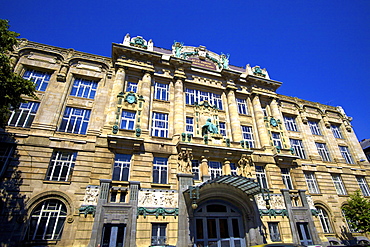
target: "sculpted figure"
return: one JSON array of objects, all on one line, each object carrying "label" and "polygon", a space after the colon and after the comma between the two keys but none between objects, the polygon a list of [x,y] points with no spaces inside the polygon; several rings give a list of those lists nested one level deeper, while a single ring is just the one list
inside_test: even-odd
[{"label": "sculpted figure", "polygon": [[223,54],[221,56],[221,62],[222,64],[224,69],[228,69],[229,67],[229,59],[230,55],[228,53],[227,55]]},{"label": "sculpted figure", "polygon": [[183,172],[184,173],[191,173],[191,165],[192,161],[191,161],[193,158],[192,151],[190,150],[183,149],[179,154],[178,158],[179,162],[178,163],[179,167],[179,171]]},{"label": "sculpted figure", "polygon": [[251,165],[249,160],[246,154],[243,154],[241,158],[238,162],[237,169],[238,167],[238,175],[246,177],[250,177],[252,176],[251,171]]},{"label": "sculpted figure", "polygon": [[209,133],[216,134],[218,134],[218,128],[212,123],[210,118],[208,118],[206,124],[202,126],[202,136],[203,136]]},{"label": "sculpted figure", "polygon": [[175,40],[174,45],[175,51],[175,55],[176,57],[180,57],[182,48],[183,47],[183,43],[177,42]]}]

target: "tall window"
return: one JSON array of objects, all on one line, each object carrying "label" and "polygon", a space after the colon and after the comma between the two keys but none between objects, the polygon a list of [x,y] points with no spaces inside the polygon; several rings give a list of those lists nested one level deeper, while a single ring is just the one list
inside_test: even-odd
[{"label": "tall window", "polygon": [[248,114],[247,105],[246,101],[247,100],[243,99],[236,98],[238,109],[238,113],[241,114]]},{"label": "tall window", "polygon": [[163,184],[167,184],[167,176],[168,167],[167,162],[168,164],[168,159],[166,158],[158,157],[154,157],[153,164],[153,183]]},{"label": "tall window", "polygon": [[21,103],[19,109],[12,111],[11,115],[9,119],[8,124],[9,126],[20,127],[29,128],[31,125],[33,121],[39,106],[39,102],[30,102],[26,103]]},{"label": "tall window", "polygon": [[280,137],[280,133],[274,132],[272,132],[272,138],[273,144],[275,147],[282,148],[282,143]]},{"label": "tall window", "polygon": [[363,196],[370,196],[370,192],[369,187],[364,176],[356,176],[356,178],[358,182],[360,188],[362,192]]},{"label": "tall window", "polygon": [[281,168],[282,179],[284,184],[286,188],[287,189],[292,190],[293,188],[293,186],[290,174],[290,169],[288,168]]},{"label": "tall window", "polygon": [[41,91],[45,91],[48,85],[50,78],[51,74],[47,72],[38,71],[29,69],[24,73],[23,78],[26,79],[30,80],[34,82],[36,87],[36,90]]},{"label": "tall window", "polygon": [[163,137],[168,137],[168,114],[162,113],[153,112],[152,125],[152,136]]},{"label": "tall window", "polygon": [[154,246],[165,246],[166,244],[166,230],[167,224],[165,223],[152,223],[152,232],[151,245]]},{"label": "tall window", "polygon": [[164,84],[156,82],[155,81],[154,88],[154,99],[162,100],[167,101],[168,101],[168,96],[169,86],[168,84]]},{"label": "tall window", "polygon": [[296,118],[294,117],[288,116],[284,116],[284,120],[285,126],[288,131],[298,131],[298,129],[296,123]]},{"label": "tall window", "polygon": [[224,122],[219,122],[219,131],[221,135],[225,137],[227,136],[226,127],[226,123]]},{"label": "tall window", "polygon": [[86,134],[90,116],[90,110],[85,109],[81,109],[69,107],[66,107],[61,124],[59,130],[59,131],[78,134]]},{"label": "tall window", "polygon": [[129,180],[129,176],[131,159],[131,155],[127,154],[115,154],[115,157],[113,171],[112,180],[119,181],[127,181]]},{"label": "tall window", "polygon": [[208,161],[210,162],[208,162],[209,170],[208,168],[209,172],[209,173],[211,177],[211,179],[213,179],[217,177],[222,175],[222,166],[221,162]]},{"label": "tall window", "polygon": [[126,233],[126,225],[124,224],[114,224],[108,223],[103,225],[102,239],[100,244],[98,246],[106,247],[111,246],[117,246],[117,247],[121,246],[123,247]]},{"label": "tall window", "polygon": [[186,91],[186,104],[190,105],[194,105],[195,103],[199,103],[203,101],[208,101],[209,104],[213,106],[214,104],[218,109],[223,110],[221,95],[216,94],[209,92],[205,92],[198,90],[190,89],[186,88],[185,93]]},{"label": "tall window", "polygon": [[340,151],[343,158],[345,159],[346,163],[350,164],[354,164],[352,157],[347,146],[339,146]]},{"label": "tall window", "polygon": [[75,78],[70,95],[73,96],[91,99],[94,99],[96,92],[96,90],[98,86],[98,82],[96,81],[79,78]]},{"label": "tall window", "polygon": [[331,128],[331,129],[335,138],[339,138],[341,139],[343,138],[341,133],[340,128],[338,125],[333,125],[332,123]]},{"label": "tall window", "polygon": [[33,211],[31,215],[30,222],[28,229],[27,236],[28,240],[56,240],[61,239],[63,228],[66,218],[67,214],[67,210],[64,204],[58,200],[52,199],[43,202],[38,205]]},{"label": "tall window", "polygon": [[324,233],[330,233],[332,232],[329,218],[327,213],[324,209],[320,207],[316,207],[316,209],[318,212],[318,216],[320,220],[321,226]]},{"label": "tall window", "polygon": [[243,140],[247,142],[249,146],[249,148],[254,148],[255,144],[254,146],[254,140],[253,136],[252,127],[248,126],[241,126],[242,130]]},{"label": "tall window", "polygon": [[319,127],[319,123],[315,121],[308,121],[308,124],[310,128],[312,134],[315,135],[322,135]]},{"label": "tall window", "polygon": [[338,174],[332,174],[332,179],[338,195],[346,195],[347,193],[342,180],[340,175]]},{"label": "tall window", "polygon": [[268,186],[267,179],[264,167],[262,166],[255,166],[257,182],[259,183],[262,188],[266,188],[267,190]]},{"label": "tall window", "polygon": [[61,151],[54,151],[51,158],[46,176],[46,180],[59,181],[70,181],[72,173],[74,168],[77,155],[77,152]]},{"label": "tall window", "polygon": [[320,192],[315,176],[313,172],[305,172],[305,177],[308,188],[309,193],[315,194],[319,194]]},{"label": "tall window", "polygon": [[290,142],[291,146],[294,150],[295,154],[299,156],[302,159],[306,159],[306,156],[302,141],[303,140],[295,139],[290,139]]},{"label": "tall window", "polygon": [[138,84],[139,83],[131,82],[127,82],[126,88],[126,92],[131,92],[135,93],[137,92]]},{"label": "tall window", "polygon": [[120,127],[121,129],[134,130],[135,120],[136,114],[137,113],[133,112],[122,110],[121,119],[121,123]]},{"label": "tall window", "polygon": [[197,160],[192,160],[192,169],[193,179],[196,180],[200,180],[199,169],[199,161]]},{"label": "tall window", "polygon": [[315,143],[319,154],[322,158],[323,161],[329,161],[330,163],[331,159],[329,152],[325,143]]},{"label": "tall window", "polygon": [[186,133],[194,134],[194,119],[191,117],[186,117],[186,124],[185,129],[186,127]]},{"label": "tall window", "polygon": [[13,154],[14,150],[14,146],[9,144],[3,143],[0,146],[0,179],[6,170]]},{"label": "tall window", "polygon": [[270,238],[272,242],[276,242],[281,241],[280,233],[279,231],[278,222],[268,222],[268,226],[270,234]]}]

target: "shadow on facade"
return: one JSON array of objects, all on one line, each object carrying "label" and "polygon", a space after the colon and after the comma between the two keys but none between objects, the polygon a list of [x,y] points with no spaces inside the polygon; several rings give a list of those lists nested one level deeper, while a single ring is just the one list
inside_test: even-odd
[{"label": "shadow on facade", "polygon": [[20,188],[23,183],[22,173],[19,169],[19,155],[17,151],[17,144],[14,138],[6,132],[2,131],[0,134],[0,230],[0,246],[17,246],[17,244],[22,238],[22,234],[26,218],[26,195],[21,195]]}]

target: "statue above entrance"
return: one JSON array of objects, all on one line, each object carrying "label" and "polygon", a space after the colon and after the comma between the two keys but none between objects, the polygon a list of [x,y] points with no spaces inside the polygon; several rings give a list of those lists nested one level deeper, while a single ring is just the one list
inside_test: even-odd
[{"label": "statue above entrance", "polygon": [[218,130],[217,126],[216,126],[212,123],[210,118],[208,118],[206,124],[205,123],[202,127],[202,136],[209,134],[218,134]]}]

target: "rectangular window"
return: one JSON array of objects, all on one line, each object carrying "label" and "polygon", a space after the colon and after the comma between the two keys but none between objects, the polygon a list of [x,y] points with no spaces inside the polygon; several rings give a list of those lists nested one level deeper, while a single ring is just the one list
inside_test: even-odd
[{"label": "rectangular window", "polygon": [[309,193],[316,194],[320,194],[320,192],[315,176],[313,172],[305,172],[305,177],[308,188]]},{"label": "rectangular window", "polygon": [[129,180],[129,176],[131,160],[131,155],[127,154],[115,154],[114,166],[113,169],[112,180],[117,181],[127,181]]},{"label": "rectangular window", "polygon": [[4,143],[3,142],[1,146],[0,144],[0,179],[6,170],[13,154],[14,150],[14,147],[15,146]]},{"label": "rectangular window", "polygon": [[154,157],[153,164],[153,183],[162,184],[167,184],[167,175],[168,167],[167,162],[168,164],[168,159],[166,158],[158,157]]},{"label": "rectangular window", "polygon": [[231,175],[236,176],[237,176],[237,168],[235,164],[236,163],[230,163]]},{"label": "rectangular window", "polygon": [[80,78],[75,78],[70,95],[73,96],[91,99],[94,99],[96,92],[96,90],[98,86],[98,82],[93,80],[89,80]]},{"label": "rectangular window", "polygon": [[360,188],[362,192],[363,196],[370,196],[370,192],[369,187],[364,176],[356,176],[356,178],[358,182]]},{"label": "rectangular window", "polygon": [[254,142],[253,134],[252,129],[252,127],[248,126],[241,126],[242,130],[243,140],[247,142],[249,146],[249,148],[253,148],[255,147]]},{"label": "rectangular window", "polygon": [[296,131],[297,133],[298,129],[296,123],[296,118],[294,117],[288,116],[284,116],[284,120],[285,126],[288,131]]},{"label": "rectangular window", "polygon": [[284,184],[286,188],[286,189],[293,190],[293,186],[290,174],[290,169],[288,168],[281,168],[282,179]]},{"label": "rectangular window", "polygon": [[219,132],[222,136],[226,137],[227,136],[226,127],[226,123],[224,122],[219,122]]},{"label": "rectangular window", "polygon": [[153,112],[152,125],[152,136],[163,137],[168,137],[168,114],[163,113],[159,113]]},{"label": "rectangular window", "polygon": [[236,98],[236,100],[238,108],[238,112],[239,114],[243,114],[247,115],[248,113],[246,100],[244,99],[242,99]]},{"label": "rectangular window", "polygon": [[290,142],[291,146],[294,150],[295,154],[299,156],[302,159],[306,159],[306,156],[302,141],[303,140],[295,139],[290,139]]},{"label": "rectangular window", "polygon": [[347,193],[343,183],[340,175],[338,174],[332,174],[332,179],[338,195],[347,195]]},{"label": "rectangular window", "polygon": [[330,162],[331,160],[331,158],[329,152],[325,143],[315,143],[319,154],[322,158],[323,161],[326,161]]},{"label": "rectangular window", "polygon": [[221,162],[208,161],[210,162],[208,162],[209,170],[208,168],[209,172],[209,173],[211,177],[211,179],[213,179],[217,177],[222,175],[222,166]]},{"label": "rectangular window", "polygon": [[204,101],[208,101],[208,103],[212,106],[214,106],[218,108],[216,109],[223,110],[221,95],[216,94],[209,92],[204,92],[199,90],[189,89],[187,87],[185,91],[186,95],[186,104],[191,105],[199,104],[200,102]]},{"label": "rectangular window", "polygon": [[168,101],[169,84],[164,84],[156,82],[155,81],[154,88],[154,99]]},{"label": "rectangular window", "polygon": [[342,156],[345,160],[347,164],[354,164],[352,157],[347,146],[339,146],[340,151]]},{"label": "rectangular window", "polygon": [[192,169],[193,179],[196,180],[200,180],[199,169],[199,161],[197,160],[192,160]]},{"label": "rectangular window", "polygon": [[132,82],[127,82],[126,91],[126,92],[130,92],[137,93],[138,83]]},{"label": "rectangular window", "polygon": [[166,230],[167,224],[165,223],[152,223],[152,230],[151,245],[154,246],[165,246],[166,244]]},{"label": "rectangular window", "polygon": [[33,70],[26,70],[26,71],[23,76],[24,79],[27,79],[33,81],[35,84],[37,92],[38,91],[45,91],[48,85],[50,79],[51,73]]},{"label": "rectangular window", "polygon": [[121,129],[134,130],[136,113],[134,112],[133,112],[122,110],[121,119],[121,123],[120,127]]},{"label": "rectangular window", "polygon": [[268,187],[267,179],[264,167],[262,166],[255,166],[257,182],[260,184],[261,188],[263,188],[267,189]]},{"label": "rectangular window", "polygon": [[277,147],[281,149],[282,147],[282,143],[280,137],[280,133],[274,132],[272,132],[272,136],[273,146]]},{"label": "rectangular window", "polygon": [[61,124],[59,130],[59,131],[63,132],[79,134],[86,134],[90,116],[90,110],[75,108],[70,107],[66,107]]},{"label": "rectangular window", "polygon": [[335,138],[343,139],[341,138],[343,138],[341,133],[340,128],[338,125],[333,125],[332,123],[331,128],[331,129]]},{"label": "rectangular window", "polygon": [[308,124],[310,128],[312,134],[315,135],[322,135],[319,127],[319,123],[315,121],[308,121]]},{"label": "rectangular window", "polygon": [[194,134],[194,119],[191,117],[186,117],[186,124],[185,129],[186,127],[186,133]]},{"label": "rectangular window", "polygon": [[276,242],[281,241],[280,233],[279,231],[278,222],[268,222],[268,226],[270,234],[270,238],[272,242]]},{"label": "rectangular window", "polygon": [[124,246],[124,243],[126,231],[126,225],[124,224],[113,224],[109,223],[103,225],[103,229],[101,242],[102,243],[98,245],[104,247],[113,246]]},{"label": "rectangular window", "polygon": [[33,121],[39,106],[39,102],[30,102],[26,103],[21,103],[19,109],[12,111],[11,115],[9,119],[8,124],[10,126],[19,127],[30,128],[31,125]]},{"label": "rectangular window", "polygon": [[46,176],[46,180],[55,181],[70,181],[73,169],[74,168],[77,155],[77,152],[61,151],[54,151],[51,158]]}]

